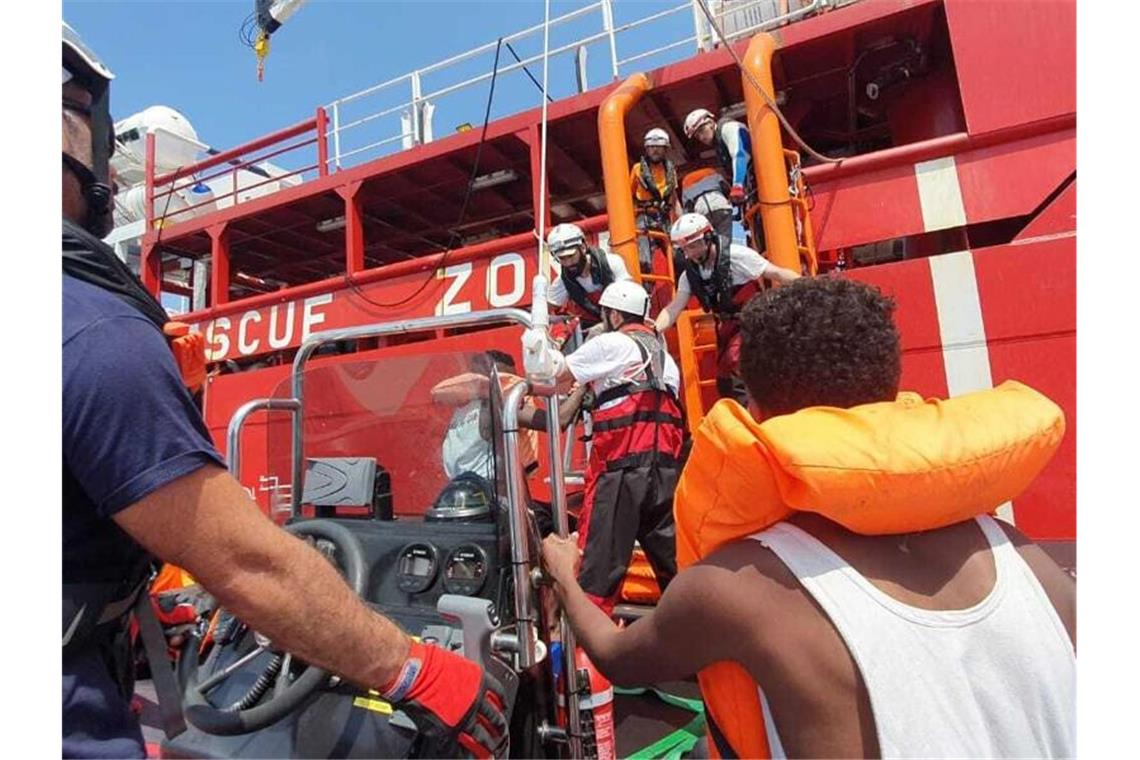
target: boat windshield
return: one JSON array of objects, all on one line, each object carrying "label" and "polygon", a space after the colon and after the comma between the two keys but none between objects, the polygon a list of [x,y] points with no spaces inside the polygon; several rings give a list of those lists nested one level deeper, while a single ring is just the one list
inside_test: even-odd
[{"label": "boat windshield", "polygon": [[[435,508],[470,509],[502,499],[503,449],[500,404],[490,398],[492,365],[500,372],[511,370],[487,351],[421,351],[417,353],[375,356],[375,352],[317,356],[310,360],[303,373],[302,442],[302,514],[327,516],[375,513],[379,516],[418,517]],[[266,460],[269,481],[278,485],[270,507],[277,520],[289,515],[292,492],[292,416],[282,411],[266,414]],[[291,398],[291,380],[280,383],[274,397]]]}]

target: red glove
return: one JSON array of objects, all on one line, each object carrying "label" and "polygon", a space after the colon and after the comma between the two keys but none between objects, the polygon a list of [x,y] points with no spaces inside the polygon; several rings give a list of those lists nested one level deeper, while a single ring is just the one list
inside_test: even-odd
[{"label": "red glove", "polygon": [[732,186],[729,195],[730,202],[735,205],[740,205],[745,203],[746,198],[744,189],[742,185],[737,184]]},{"label": "red glove", "polygon": [[496,756],[506,748],[508,729],[504,709],[503,688],[493,676],[484,672],[476,663],[436,646],[413,642],[407,659],[395,679],[380,689],[381,695],[404,710],[423,733],[436,740],[457,742],[476,759]]}]

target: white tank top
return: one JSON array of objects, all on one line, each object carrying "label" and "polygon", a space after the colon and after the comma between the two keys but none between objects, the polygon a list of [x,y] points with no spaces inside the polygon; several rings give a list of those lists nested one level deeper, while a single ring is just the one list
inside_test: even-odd
[{"label": "white tank top", "polygon": [[[841,635],[860,672],[868,690],[882,757],[1071,757],[1076,755],[1076,659],[1067,631],[1034,574],[991,517],[976,518],[991,547],[996,569],[995,586],[981,602],[967,609],[935,611],[908,606],[883,593],[825,545],[794,525],[782,522],[752,537],[774,552],[825,611]],[[784,757],[776,727],[765,709],[766,728],[774,757]]]}]

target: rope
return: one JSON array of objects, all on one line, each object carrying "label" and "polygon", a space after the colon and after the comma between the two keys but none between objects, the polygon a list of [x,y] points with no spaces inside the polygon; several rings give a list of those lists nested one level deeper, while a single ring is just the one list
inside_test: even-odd
[{"label": "rope", "polygon": [[744,66],[743,62],[726,38],[706,4],[706,0],[696,0],[710,25],[754,89],[762,96],[769,108],[773,111],[784,128],[803,151],[818,161],[825,163],[840,163],[845,159],[826,156],[820,153],[807,144],[787,120],[777,105],[758,82],[749,70]]},{"label": "rope", "polygon": [[541,119],[541,148],[540,152],[539,205],[536,221],[536,230],[539,252],[539,274],[545,277],[550,268],[550,253],[545,243],[546,189],[546,177],[548,134],[548,105],[550,101],[548,93],[550,7],[550,0],[546,0],[545,5],[542,91],[543,95]]},{"label": "rope", "polygon": [[401,306],[415,299],[432,283],[440,284],[442,280],[436,277],[435,273],[446,268],[448,256],[462,241],[458,228],[465,219],[472,193],[475,180],[478,174],[481,155],[486,139],[497,79],[499,59],[503,40],[499,38],[496,48],[491,78],[480,140],[477,145],[473,165],[460,211],[455,227],[452,231],[447,248],[444,251],[437,266],[429,269],[426,277],[419,287],[407,297],[394,302],[385,303],[371,299],[353,280],[351,274],[347,273],[343,277],[355,295],[371,305],[383,308],[389,308]]}]

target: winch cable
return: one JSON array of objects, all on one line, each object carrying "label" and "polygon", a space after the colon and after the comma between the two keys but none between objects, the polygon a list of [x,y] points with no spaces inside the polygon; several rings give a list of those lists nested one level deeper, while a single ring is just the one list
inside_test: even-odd
[{"label": "winch cable", "polygon": [[727,50],[754,89],[762,96],[768,106],[775,114],[782,125],[798,146],[802,148],[805,153],[818,161],[825,163],[842,163],[843,158],[830,157],[818,152],[806,143],[788,121],[778,106],[744,65],[741,59],[727,39],[706,4],[706,0],[696,0],[699,7],[722,44]]},{"label": "winch cable", "polygon": [[362,300],[376,307],[385,308],[399,307],[412,301],[422,293],[433,283],[442,283],[442,278],[436,278],[436,272],[445,269],[448,257],[453,250],[462,242],[458,229],[465,219],[477,176],[483,147],[486,141],[497,78],[500,54],[504,39],[500,37],[497,41],[491,78],[480,140],[477,145],[473,164],[458,218],[451,233],[447,248],[443,251],[438,265],[429,269],[426,278],[416,290],[404,298],[393,302],[380,302],[368,297],[353,280],[351,274],[345,272],[344,279],[354,293]]},{"label": "winch cable", "polygon": [[546,92],[544,87],[538,81],[523,62],[522,60],[511,44],[509,42],[505,43],[508,50],[519,64],[522,64],[522,69],[529,79],[546,97],[551,103],[554,99]]}]

